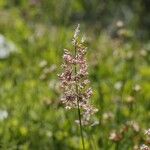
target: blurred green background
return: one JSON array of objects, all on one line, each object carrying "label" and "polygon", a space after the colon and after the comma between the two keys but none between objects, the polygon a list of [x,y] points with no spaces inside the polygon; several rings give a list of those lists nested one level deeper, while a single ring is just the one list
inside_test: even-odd
[{"label": "blurred green background", "polygon": [[150,143],[150,140],[144,134],[144,130],[149,128],[150,122],[150,23],[150,0],[112,0],[108,1],[102,0],[0,0],[0,150],[78,150],[82,149],[78,127],[74,122],[77,116],[76,110],[66,111],[60,101],[60,96],[59,81],[57,76],[61,71],[62,56],[64,48],[71,48],[71,42],[74,30],[79,22],[81,25],[81,35],[85,35],[87,39],[88,53],[89,71],[91,83],[94,93],[91,102],[100,110],[94,117],[95,123],[91,126],[84,128],[84,133],[86,150],[138,150],[140,145],[144,143]]}]

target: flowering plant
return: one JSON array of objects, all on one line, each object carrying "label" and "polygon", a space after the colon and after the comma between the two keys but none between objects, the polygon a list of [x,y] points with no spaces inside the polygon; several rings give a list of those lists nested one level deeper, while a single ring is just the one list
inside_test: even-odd
[{"label": "flowering plant", "polygon": [[85,43],[83,37],[81,41],[79,41],[79,32],[80,32],[79,28],[80,26],[78,25],[75,31],[73,38],[72,43],[74,47],[74,53],[70,53],[72,52],[64,48],[63,60],[64,58],[64,64],[62,65],[63,71],[63,73],[59,75],[59,76],[61,83],[61,87],[63,91],[63,94],[61,98],[62,103],[64,104],[66,109],[68,109],[77,108],[78,112],[78,117],[79,119],[75,122],[79,123],[81,131],[81,135],[83,138],[82,131],[82,125],[88,125],[90,122],[90,118],[96,111],[97,113],[97,109],[92,106],[89,101],[92,95],[92,88],[88,86],[90,82],[88,78],[88,67],[87,62],[85,57],[87,50],[87,46],[86,48]]}]

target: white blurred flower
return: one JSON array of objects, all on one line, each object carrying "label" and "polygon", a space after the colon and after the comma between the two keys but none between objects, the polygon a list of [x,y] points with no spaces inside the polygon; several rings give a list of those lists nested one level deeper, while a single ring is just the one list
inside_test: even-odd
[{"label": "white blurred flower", "polygon": [[134,86],[134,90],[137,92],[141,90],[141,86],[137,84]]},{"label": "white blurred flower", "polygon": [[140,148],[140,150],[150,150],[150,149],[147,145],[143,144]]},{"label": "white blurred flower", "polygon": [[117,90],[120,90],[122,87],[122,83],[123,82],[119,81],[114,84],[114,88]]},{"label": "white blurred flower", "polygon": [[124,26],[124,24],[122,20],[118,20],[116,23],[116,26],[120,28]]},{"label": "white blurred flower", "polygon": [[102,119],[106,121],[107,120],[112,120],[114,118],[114,114],[111,112],[105,112],[102,117],[104,118]]},{"label": "white blurred flower", "polygon": [[140,55],[144,57],[147,56],[147,51],[143,49],[140,51]]},{"label": "white blurred flower", "polygon": [[7,40],[4,36],[0,34],[0,59],[4,59],[8,57],[9,57],[9,55],[13,52],[17,51],[17,49],[14,43],[11,42]]},{"label": "white blurred flower", "polygon": [[0,121],[2,121],[8,117],[8,112],[5,110],[0,110]]},{"label": "white blurred flower", "polygon": [[47,65],[47,61],[46,60],[42,60],[39,64],[40,67],[43,68]]},{"label": "white blurred flower", "polygon": [[150,136],[150,129],[149,129],[145,131],[145,134],[149,136]]}]

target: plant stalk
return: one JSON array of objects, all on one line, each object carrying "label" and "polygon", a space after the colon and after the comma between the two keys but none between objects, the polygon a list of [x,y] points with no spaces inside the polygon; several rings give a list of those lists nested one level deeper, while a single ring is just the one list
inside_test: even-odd
[{"label": "plant stalk", "polygon": [[[80,132],[82,143],[83,150],[85,150],[84,138],[83,133],[82,124],[81,119],[81,115],[79,101],[79,97],[78,96],[79,92],[77,84],[77,79],[75,78],[76,86],[77,102],[78,116],[80,128]],[[77,75],[77,67],[75,63],[75,76]],[[76,43],[75,46],[75,58],[77,53]]]}]

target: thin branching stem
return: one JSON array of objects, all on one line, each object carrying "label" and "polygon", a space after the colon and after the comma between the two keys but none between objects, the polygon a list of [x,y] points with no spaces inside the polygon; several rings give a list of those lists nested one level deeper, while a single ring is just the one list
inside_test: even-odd
[{"label": "thin branching stem", "polygon": [[[77,106],[78,114],[80,129],[80,133],[82,141],[83,150],[85,150],[84,138],[83,133],[82,124],[81,119],[81,115],[79,101],[79,96],[78,98],[79,92],[77,83],[77,79],[75,78],[76,85],[75,83],[76,87],[77,101]],[[77,67],[75,63],[75,77],[77,75]],[[77,48],[75,43],[75,58],[76,56],[77,52]]]}]

